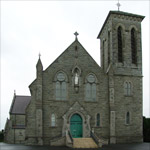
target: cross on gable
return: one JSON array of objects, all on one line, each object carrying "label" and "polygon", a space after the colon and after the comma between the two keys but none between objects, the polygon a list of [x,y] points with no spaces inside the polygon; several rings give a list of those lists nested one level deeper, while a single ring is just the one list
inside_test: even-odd
[{"label": "cross on gable", "polygon": [[118,1],[118,3],[116,4],[118,8],[118,12],[120,9],[121,3],[120,5],[119,0]]},{"label": "cross on gable", "polygon": [[39,57],[40,59],[41,55],[39,52]]},{"label": "cross on gable", "polygon": [[76,31],[74,34],[76,38],[77,41],[77,36],[79,35]]}]

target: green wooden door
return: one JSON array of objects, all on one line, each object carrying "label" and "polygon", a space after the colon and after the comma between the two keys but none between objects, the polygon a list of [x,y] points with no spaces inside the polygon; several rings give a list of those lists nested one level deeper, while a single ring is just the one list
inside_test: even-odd
[{"label": "green wooden door", "polygon": [[70,130],[73,138],[77,138],[82,137],[82,119],[80,115],[76,114],[75,114],[71,117],[70,124]]}]

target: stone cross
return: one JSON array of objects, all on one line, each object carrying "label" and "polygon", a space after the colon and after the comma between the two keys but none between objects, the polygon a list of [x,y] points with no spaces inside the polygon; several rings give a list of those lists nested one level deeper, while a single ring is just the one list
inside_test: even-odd
[{"label": "stone cross", "polygon": [[39,57],[40,59],[41,55],[39,52]]},{"label": "stone cross", "polygon": [[76,38],[77,41],[77,36],[79,35],[76,31],[74,34]]},{"label": "stone cross", "polygon": [[120,9],[121,3],[120,5],[119,0],[118,1],[118,3],[116,4],[118,8],[118,12]]}]

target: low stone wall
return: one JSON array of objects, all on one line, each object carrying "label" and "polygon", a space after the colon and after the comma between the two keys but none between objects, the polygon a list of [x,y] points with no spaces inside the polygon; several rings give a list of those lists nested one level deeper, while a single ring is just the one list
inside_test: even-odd
[{"label": "low stone wall", "polygon": [[50,146],[65,146],[66,144],[66,137],[64,137],[66,136],[62,137],[52,140],[50,140]]},{"label": "low stone wall", "polygon": [[116,137],[116,143],[139,143],[143,142],[143,137],[141,136],[119,136],[121,137]]}]

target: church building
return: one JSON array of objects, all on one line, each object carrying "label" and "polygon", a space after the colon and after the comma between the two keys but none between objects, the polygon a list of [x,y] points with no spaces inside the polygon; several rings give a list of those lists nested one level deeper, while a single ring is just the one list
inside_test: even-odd
[{"label": "church building", "polygon": [[13,101],[10,110],[10,119],[7,119],[5,130],[5,141],[9,143],[23,143],[27,145],[47,145],[62,146],[66,145],[72,147],[76,139],[81,139],[92,138],[98,147],[106,144],[124,143],[143,142],[142,124],[142,109],[143,105],[142,94],[142,56],[141,33],[141,23],[144,18],[144,16],[129,13],[120,11],[110,11],[99,33],[97,38],[100,39],[100,53],[101,67],[96,62],[85,49],[79,41],[77,31],[75,34],[75,41],[51,64],[44,71],[40,56],[36,66],[36,78],[29,86],[31,96],[21,96],[14,94]]}]

